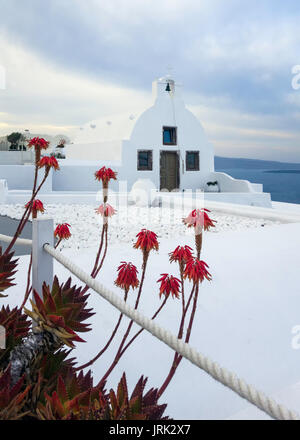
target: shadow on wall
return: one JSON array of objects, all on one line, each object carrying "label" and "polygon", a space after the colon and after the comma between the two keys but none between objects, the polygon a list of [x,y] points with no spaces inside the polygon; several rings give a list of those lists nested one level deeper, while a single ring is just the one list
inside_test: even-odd
[{"label": "shadow on wall", "polygon": [[[20,220],[13,219],[7,216],[0,216],[0,234],[11,236],[13,236],[16,230]],[[15,245],[13,248],[16,256],[27,255],[31,253],[30,247],[26,246]],[[31,221],[28,221],[25,226],[19,238],[23,238],[32,239],[32,225]],[[3,251],[7,248],[8,243],[3,242],[2,243],[0,239],[0,245]]]}]

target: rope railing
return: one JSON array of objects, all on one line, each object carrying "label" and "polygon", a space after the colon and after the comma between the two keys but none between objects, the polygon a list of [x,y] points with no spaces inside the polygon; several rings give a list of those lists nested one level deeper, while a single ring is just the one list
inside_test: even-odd
[{"label": "rope railing", "polygon": [[[28,246],[32,246],[32,241],[31,239],[19,238],[18,237],[15,244],[19,245]],[[13,238],[13,237],[1,234],[0,235],[0,242],[10,243]]]},{"label": "rope railing", "polygon": [[105,287],[98,281],[93,278],[76,265],[68,258],[48,244],[44,244],[43,247],[45,251],[66,268],[79,279],[100,295],[122,313],[160,340],[175,351],[218,381],[275,419],[284,420],[300,420],[299,414],[287,408],[246,382],[228,369],[224,368],[206,356],[197,351],[188,344],[179,339],[174,335],[160,326],[131,307],[113,292]]}]

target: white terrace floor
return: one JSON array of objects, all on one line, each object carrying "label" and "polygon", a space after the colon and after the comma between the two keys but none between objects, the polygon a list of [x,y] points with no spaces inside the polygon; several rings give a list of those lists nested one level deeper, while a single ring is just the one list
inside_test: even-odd
[{"label": "white terrace floor", "polygon": [[[110,243],[132,243],[136,235],[143,227],[155,231],[159,238],[191,237],[194,233],[192,229],[188,229],[182,222],[182,218],[190,213],[190,208],[184,209],[177,207],[170,209],[165,209],[157,207],[148,208],[131,206],[129,207],[120,207],[115,215],[109,221],[109,235]],[[71,226],[72,237],[69,240],[62,243],[61,248],[70,248],[75,249],[96,247],[101,229],[102,217],[95,213],[95,208],[90,205],[59,205],[45,204],[45,214],[40,215],[52,217],[55,223],[61,223],[68,222]],[[278,221],[267,220],[263,218],[251,218],[243,216],[213,211],[209,215],[217,221],[215,227],[211,229],[211,233],[216,233],[233,230],[234,231],[266,227],[281,223]],[[23,205],[0,205],[0,215],[6,215],[13,218],[20,219],[24,209]]]},{"label": "white terrace floor", "polygon": [[[288,388],[300,381],[300,350],[292,349],[292,329],[300,323],[300,288],[299,277],[300,243],[300,224],[272,224],[256,220],[251,226],[252,221],[212,212],[212,217],[218,220],[219,233],[205,233],[202,257],[209,265],[214,280],[202,283],[196,319],[191,340],[193,346],[268,394],[275,394],[283,403],[300,412],[299,386]],[[188,362],[183,361],[161,401],[168,403],[167,414],[176,419],[221,419],[231,417],[266,417],[252,410],[246,402]],[[127,374],[130,391],[142,373],[149,377],[149,387],[160,385],[167,374],[173,355],[172,351],[147,333],[143,333],[127,353],[118,367],[112,374],[106,386],[115,387],[123,372]],[[168,254],[179,244],[193,245],[193,237],[184,233],[180,222],[181,212],[175,229],[154,223],[153,231],[159,229],[160,250],[151,254],[141,306],[143,313],[150,317],[160,304],[157,281],[161,273],[168,272],[177,276],[177,266],[168,262]],[[68,221],[76,238],[71,248],[62,251],[86,271],[91,271],[94,256],[94,249],[75,249],[75,242],[80,244],[92,234],[95,238],[98,221],[87,207],[80,209],[47,206],[48,214],[54,216],[57,221]],[[90,305],[95,308],[96,314],[91,320],[93,331],[83,335],[88,343],[78,345],[75,351],[80,363],[88,360],[104,345],[116,322],[118,313],[95,293],[91,293]],[[113,285],[119,261],[131,261],[141,269],[141,253],[131,247],[130,242],[143,224],[141,212],[137,214],[140,224],[125,226],[123,233],[118,225],[114,228],[124,237],[124,242],[117,240],[110,246],[103,270],[99,275],[100,281],[121,295],[121,291]],[[176,333],[180,317],[180,302],[170,298],[157,322]],[[9,296],[3,303],[18,304],[23,297],[28,257],[21,257],[17,279],[18,285],[8,290]],[[96,380],[100,378],[113,356],[115,345],[93,367],[93,373]],[[62,282],[70,274],[56,262],[55,271]],[[131,293],[129,301],[134,302],[136,293]],[[7,208],[1,206],[1,213]],[[123,329],[127,322],[126,318],[123,323]]]}]

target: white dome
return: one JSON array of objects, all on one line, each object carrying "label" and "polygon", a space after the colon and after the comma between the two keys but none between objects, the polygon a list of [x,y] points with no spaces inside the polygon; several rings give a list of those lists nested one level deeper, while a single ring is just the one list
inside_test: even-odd
[{"label": "white dome", "polygon": [[[199,121],[192,112],[187,109],[181,95],[182,86],[169,76],[154,80],[152,86],[154,104],[146,110],[140,113],[129,113],[117,114],[100,118],[89,122],[80,129],[79,128],[73,144],[68,146],[67,159],[92,160],[120,160],[124,167],[118,171],[127,181],[129,174],[133,182],[142,177],[151,179],[159,189],[160,163],[161,151],[176,151],[176,172],[182,174],[181,182],[184,188],[188,188],[189,182],[197,178],[198,174],[189,170],[183,171],[186,158],[186,152],[198,154],[198,159],[201,163],[201,171],[209,172],[214,170],[213,149],[209,142]],[[137,159],[139,152],[144,149],[150,150],[152,159],[152,170],[137,170]],[[163,134],[169,127],[176,131],[176,140],[174,144],[165,144],[163,140]]]}]

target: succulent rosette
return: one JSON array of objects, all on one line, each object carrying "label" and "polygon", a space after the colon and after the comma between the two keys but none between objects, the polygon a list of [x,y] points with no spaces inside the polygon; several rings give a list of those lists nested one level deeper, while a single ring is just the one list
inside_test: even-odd
[{"label": "succulent rosette", "polygon": [[31,301],[32,309],[31,311],[25,308],[24,310],[37,324],[34,329],[36,333],[46,331],[51,333],[61,340],[61,342],[73,348],[75,341],[80,342],[86,342],[78,336],[76,332],[86,332],[90,330],[89,325],[82,322],[94,315],[91,310],[86,308],[88,295],[82,295],[81,289],[71,285],[71,278],[69,278],[65,284],[60,285],[56,275],[55,277],[51,291],[49,286],[44,283],[42,290],[42,299],[36,291],[33,292],[35,302]]}]

